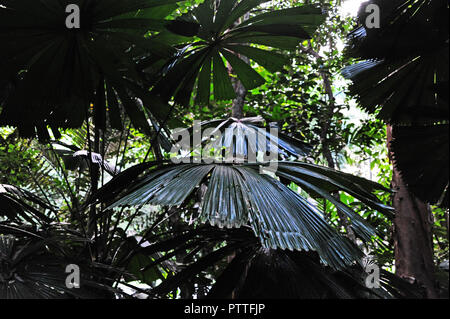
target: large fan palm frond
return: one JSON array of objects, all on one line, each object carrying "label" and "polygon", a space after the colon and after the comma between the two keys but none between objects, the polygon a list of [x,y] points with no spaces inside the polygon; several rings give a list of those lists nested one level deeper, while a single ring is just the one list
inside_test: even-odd
[{"label": "large fan palm frond", "polygon": [[[133,125],[145,132],[149,131],[148,117],[136,98],[146,101],[145,107],[155,118],[163,118],[166,112],[165,105],[156,99],[149,99],[145,90],[140,88],[140,77],[136,71],[135,50],[145,48],[145,52],[170,57],[175,51],[171,46],[144,36],[150,31],[171,30],[193,36],[199,27],[192,23],[163,19],[177,8],[176,0],[150,1],[125,0],[121,1],[67,1],[1,0],[0,5],[0,40],[2,44],[0,55],[0,89],[7,92],[0,96],[2,109],[0,117],[0,124],[19,126],[21,136],[33,136],[37,133],[41,138],[48,139],[47,125],[54,129],[80,127],[85,119],[90,105],[93,109],[94,117],[99,128],[105,127],[107,112],[113,128],[122,128],[118,107],[120,100]],[[68,29],[64,23],[68,15],[65,7],[70,4],[79,5],[81,24],[79,29]]]},{"label": "large fan palm frond", "polygon": [[[449,34],[448,1],[443,0],[429,1],[397,0],[393,1],[373,0],[365,4],[378,4],[381,10],[381,28],[367,28],[363,25],[350,34],[349,54],[363,61],[346,68],[342,73],[353,81],[350,90],[359,100],[361,105],[370,112],[378,111],[378,116],[394,126],[392,150],[396,165],[410,191],[419,198],[432,204],[438,203],[448,205],[448,141],[449,100],[448,95],[449,71]],[[367,15],[362,9],[359,15],[361,24],[365,22]]]},{"label": "large fan palm frond", "polygon": [[[175,164],[147,163],[120,174],[96,194],[96,198],[109,203],[111,208],[121,206],[150,204],[154,205],[177,206],[186,203],[193,193],[197,192],[201,184],[207,184],[207,189],[201,199],[200,220],[220,227],[235,228],[249,224],[264,247],[294,250],[317,251],[321,257],[323,262],[337,268],[350,264],[361,256],[359,250],[346,239],[342,237],[326,222],[322,213],[310,202],[277,180],[268,175],[260,174],[260,165],[248,163],[239,165],[235,164]],[[378,202],[372,190],[386,190],[376,183],[315,165],[295,162],[278,162],[278,170],[273,173],[293,182],[309,193],[328,199],[347,215],[355,232],[366,241],[376,232],[360,216],[333,196],[333,192],[339,190],[347,192],[371,207],[390,214],[390,209]],[[144,174],[148,167],[155,167]]]},{"label": "large fan palm frond", "polygon": [[380,106],[379,117],[393,124],[403,123],[432,122],[444,118],[448,119],[449,112],[448,105],[448,91],[444,88],[448,87],[448,2],[444,0],[429,1],[425,0],[374,0],[364,4],[363,8],[369,4],[377,4],[381,11],[381,28],[369,28],[364,26],[368,14],[361,10],[359,17],[362,26],[350,34],[349,55],[365,61],[344,69],[344,75],[354,81],[350,89],[352,94],[358,97],[362,106],[370,112],[374,112]]},{"label": "large fan palm frond", "polygon": [[173,97],[181,104],[189,104],[193,93],[197,104],[208,104],[211,98],[211,86],[213,90],[215,100],[229,100],[236,97],[228,69],[224,62],[229,64],[239,79],[247,89],[253,89],[265,83],[265,79],[241,58],[244,56],[273,72],[278,71],[287,63],[286,57],[273,51],[252,46],[257,45],[281,49],[293,50],[301,40],[309,39],[315,30],[324,20],[321,10],[310,5],[304,5],[294,8],[273,11],[253,16],[244,21],[238,20],[267,0],[244,0],[240,1],[224,0],[216,7],[217,1],[206,0],[181,19],[201,24],[197,39],[183,47],[177,57],[167,65],[164,71],[164,77],[156,83],[153,91],[166,99]]},{"label": "large fan palm frond", "polygon": [[385,278],[393,278],[383,272],[382,285],[376,289],[369,289],[364,285],[367,275],[363,269],[357,266],[344,270],[336,271],[320,264],[317,254],[301,252],[287,252],[278,250],[262,249],[257,247],[249,254],[249,250],[240,252],[220,276],[210,292],[207,298],[229,298],[232,294],[238,299],[391,299],[395,297],[400,298],[421,298],[419,289],[399,279],[395,284],[389,284]]}]

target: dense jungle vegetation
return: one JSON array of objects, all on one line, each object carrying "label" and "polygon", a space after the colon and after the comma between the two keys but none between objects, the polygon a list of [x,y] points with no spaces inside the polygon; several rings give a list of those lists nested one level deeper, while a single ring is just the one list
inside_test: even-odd
[{"label": "dense jungle vegetation", "polygon": [[448,298],[449,199],[448,0],[273,0],[0,0],[0,299],[58,298],[221,299],[335,299]]}]

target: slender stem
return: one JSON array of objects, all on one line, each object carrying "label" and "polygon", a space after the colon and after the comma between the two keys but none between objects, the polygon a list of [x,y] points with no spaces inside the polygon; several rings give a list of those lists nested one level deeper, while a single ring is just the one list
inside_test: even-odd
[{"label": "slender stem", "polygon": [[174,109],[175,105],[175,103],[173,103],[165,119],[161,124],[158,130],[152,139],[150,143],[150,146],[144,159],[143,162],[144,163],[146,162],[154,145],[157,140],[157,139],[162,131],[163,127],[166,125],[170,118]]}]

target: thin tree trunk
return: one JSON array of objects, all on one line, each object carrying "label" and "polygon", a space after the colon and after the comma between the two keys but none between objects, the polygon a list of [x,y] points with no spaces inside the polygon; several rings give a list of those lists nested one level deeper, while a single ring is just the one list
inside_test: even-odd
[{"label": "thin tree trunk", "polygon": [[[336,163],[332,155],[328,136],[336,105],[332,87],[332,83],[330,76],[327,72],[320,72],[320,75],[323,81],[323,88],[325,93],[328,98],[328,102],[327,107],[321,118],[319,123],[321,128],[320,133],[320,138],[322,149],[322,154],[327,162],[328,168],[336,169]],[[356,243],[356,236],[354,230],[350,226],[350,224],[345,214],[338,209],[337,212],[340,225],[344,227],[350,240]],[[319,53],[313,50],[310,42],[307,47],[300,45],[300,50],[304,53],[310,54],[317,59],[322,59]],[[339,192],[332,195],[338,200],[340,200]]]},{"label": "thin tree trunk", "polygon": [[[90,149],[88,153],[90,172],[90,195],[94,194],[98,189],[98,185],[100,177],[100,169],[99,165],[92,163],[92,152],[100,153],[100,131],[95,125],[94,132],[94,141],[93,150]],[[96,219],[96,205],[91,205],[89,209],[87,233],[90,238],[95,234],[97,230]],[[88,124],[88,130],[90,129]],[[87,138],[90,138],[89,134]]]},{"label": "thin tree trunk", "polygon": [[[320,137],[322,148],[322,153],[327,162],[329,168],[334,168],[336,167],[330,148],[328,137],[331,121],[333,117],[334,111],[336,107],[335,100],[332,88],[332,83],[329,74],[326,72],[320,72],[320,76],[322,77],[324,91],[328,98],[328,106],[321,119],[320,120],[321,131],[320,132]],[[307,48],[301,45],[299,46],[300,50],[304,53],[310,54],[317,59],[322,59],[319,53],[313,50],[310,42]]]},{"label": "thin tree trunk", "polygon": [[[244,108],[245,100],[248,90],[244,86],[240,80],[236,78],[232,78],[233,86],[237,97],[233,100],[232,107],[232,117],[239,119],[244,118]],[[243,22],[249,19],[250,16],[248,12],[243,18],[241,18],[240,22]],[[248,64],[250,64],[250,60],[244,56],[239,57]],[[228,65],[229,71],[231,74],[233,71],[231,65]]]},{"label": "thin tree trunk", "polygon": [[239,119],[243,118],[244,116],[243,112],[245,100],[247,93],[248,92],[240,81],[236,79],[234,84],[234,88],[237,96],[233,101],[232,106],[232,117]]},{"label": "thin tree trunk", "polygon": [[[396,212],[393,231],[395,262],[396,274],[401,277],[417,283],[426,289],[427,298],[439,298],[434,275],[433,248],[431,225],[431,210],[429,205],[421,201],[409,192],[399,172],[394,165],[393,170],[392,187],[394,191],[393,200],[393,206]],[[388,142],[388,149],[392,138],[392,127],[388,126],[387,130]],[[389,151],[392,160],[391,152]]]}]

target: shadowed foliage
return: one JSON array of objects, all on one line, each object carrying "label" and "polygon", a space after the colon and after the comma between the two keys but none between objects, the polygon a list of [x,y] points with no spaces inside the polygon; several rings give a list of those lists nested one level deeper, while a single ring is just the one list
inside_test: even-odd
[{"label": "shadowed foliage", "polygon": [[[169,45],[145,36],[149,31],[169,30],[191,36],[196,34],[198,27],[192,23],[163,19],[177,8],[176,0],[158,0],[142,1],[134,0],[112,1],[60,1],[54,0],[46,1],[23,0],[19,1],[1,0],[0,5],[0,40],[2,44],[0,55],[0,66],[2,71],[0,75],[0,102],[2,106],[0,121],[1,125],[13,125],[18,127],[22,136],[32,137],[38,134],[41,139],[49,139],[47,126],[51,127],[57,136],[56,128],[80,128],[91,106],[98,129],[105,128],[108,114],[111,127],[122,129],[119,107],[119,100],[135,127],[149,133],[150,129],[145,112],[149,112],[158,119],[164,118],[167,111],[166,106],[155,98],[150,99],[147,92],[142,87],[141,78],[136,69],[136,60],[144,55],[152,54],[169,58],[176,50]],[[79,5],[81,24],[80,29],[70,29],[65,26],[67,4]],[[136,98],[146,101],[144,110]]]},{"label": "shadowed foliage", "polygon": [[432,204],[438,203],[448,207],[448,186],[449,182],[448,167],[448,139],[449,101],[448,95],[449,75],[449,12],[448,1],[442,0],[429,1],[425,0],[371,0],[367,4],[377,4],[381,10],[381,28],[366,28],[365,23],[368,13],[364,12],[365,5],[360,10],[359,17],[361,26],[352,32],[349,37],[348,54],[362,61],[345,69],[342,74],[353,81],[350,89],[351,93],[356,96],[363,107],[370,112],[376,112],[378,116],[394,126],[392,150],[394,154],[395,164],[412,193],[421,199]]},{"label": "shadowed foliage", "polygon": [[427,202],[436,203],[445,207],[449,207],[448,183],[449,181],[449,124],[441,124],[443,125],[423,126],[397,126],[393,128],[393,135],[395,136],[391,144],[394,155],[393,162],[401,170],[402,176],[408,183],[408,188],[421,200]]},{"label": "shadowed foliage", "polygon": [[[78,298],[90,299],[95,298],[111,298],[114,294],[114,290],[107,285],[99,283],[100,274],[99,269],[95,270],[93,266],[81,265],[80,260],[65,256],[63,241],[59,242],[55,239],[44,239],[38,235],[30,236],[31,232],[26,235],[32,238],[27,239],[20,235],[20,228],[16,236],[9,236],[0,235],[0,299],[55,299]],[[72,264],[80,265],[80,276],[79,288],[72,289],[66,285],[67,275],[65,267]]]},{"label": "shadowed foliage", "polygon": [[[146,254],[163,253],[163,257],[141,269],[142,272],[162,264],[172,255],[171,251],[176,252],[189,247],[194,249],[189,258],[195,260],[187,263],[185,267],[146,292],[150,297],[163,297],[186,283],[195,283],[200,274],[228,258],[225,268],[220,272],[216,274],[216,279],[209,290],[205,292],[196,291],[207,299],[318,299],[362,299],[419,298],[423,295],[419,288],[386,272],[382,272],[381,277],[380,288],[374,289],[368,289],[365,285],[366,274],[360,265],[340,270],[336,270],[321,264],[319,255],[314,252],[292,252],[262,248],[255,238],[251,229],[247,227],[229,230],[214,228],[207,226],[201,226],[197,228],[176,233],[148,237],[149,244],[141,251]],[[209,250],[209,253],[200,257],[199,252],[207,247],[206,242],[210,247],[225,242],[220,248]]]},{"label": "shadowed foliage", "polygon": [[35,208],[33,204],[39,205],[41,209],[45,209],[54,213],[55,209],[38,197],[30,192],[11,185],[0,184],[0,217],[6,217],[9,221],[16,222],[21,222],[25,221],[34,224],[42,222],[47,222],[52,221],[40,210]]}]

